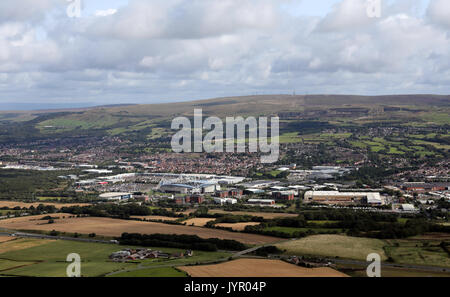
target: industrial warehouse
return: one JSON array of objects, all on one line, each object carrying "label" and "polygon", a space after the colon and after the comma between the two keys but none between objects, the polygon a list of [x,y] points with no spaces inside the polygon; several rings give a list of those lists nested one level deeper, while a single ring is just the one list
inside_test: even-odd
[{"label": "industrial warehouse", "polygon": [[378,192],[350,192],[328,191],[307,191],[304,196],[304,202],[308,203],[312,203],[312,202],[324,204],[335,205],[356,205],[360,204],[373,205],[382,205],[386,204]]}]

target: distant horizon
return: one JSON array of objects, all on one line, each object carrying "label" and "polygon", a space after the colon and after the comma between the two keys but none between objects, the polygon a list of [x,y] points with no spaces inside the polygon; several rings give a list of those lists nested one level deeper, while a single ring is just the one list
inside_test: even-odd
[{"label": "distant horizon", "polygon": [[49,110],[65,110],[82,109],[101,108],[138,105],[152,105],[167,104],[186,103],[200,101],[218,100],[226,98],[239,98],[261,96],[351,96],[372,97],[395,96],[450,96],[450,94],[429,94],[413,93],[391,94],[374,95],[352,94],[325,94],[327,93],[319,94],[292,94],[275,93],[271,94],[260,94],[238,95],[234,95],[218,97],[184,99],[178,99],[153,103],[138,103],[138,102],[107,104],[96,104],[92,102],[57,103],[46,102],[42,103],[16,103],[12,102],[0,103],[0,112],[34,111],[39,112]]}]

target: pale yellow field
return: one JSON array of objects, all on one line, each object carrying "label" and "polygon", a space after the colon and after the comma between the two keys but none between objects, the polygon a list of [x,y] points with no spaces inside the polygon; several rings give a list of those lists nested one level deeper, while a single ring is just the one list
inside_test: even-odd
[{"label": "pale yellow field", "polygon": [[244,230],[246,226],[255,226],[261,224],[257,222],[248,222],[244,223],[222,223],[214,225],[218,227],[231,228],[236,231],[242,231]]},{"label": "pale yellow field", "polygon": [[241,215],[247,215],[259,217],[262,217],[266,219],[270,219],[282,217],[295,217],[299,216],[297,214],[279,213],[275,213],[255,212],[248,212],[242,211],[230,212],[222,210],[216,210],[209,210],[208,213],[213,214],[219,213],[221,214],[226,213],[224,214]]},{"label": "pale yellow field", "polygon": [[295,255],[312,255],[333,257],[337,256],[343,258],[362,260],[366,260],[368,255],[372,253],[378,253],[384,261],[387,259],[383,247],[387,244],[383,241],[378,239],[352,237],[341,235],[316,235],[300,239],[281,243],[276,245],[279,249],[286,250],[286,254]]},{"label": "pale yellow field", "polygon": [[58,219],[52,224],[48,224],[47,221],[38,220],[46,215],[30,217],[25,217],[2,220],[1,224],[3,228],[15,230],[39,230],[50,231],[54,230],[64,232],[85,234],[96,233],[97,235],[112,236],[119,236],[125,232],[131,233],[152,234],[158,233],[165,234],[176,234],[197,235],[203,238],[215,238],[236,240],[246,244],[261,244],[279,242],[281,239],[274,237],[252,234],[246,234],[198,227],[177,225],[171,225],[160,223],[129,220],[123,220],[107,218],[89,217],[76,218],[69,214],[52,214],[53,217],[60,217],[65,216],[65,219]]},{"label": "pale yellow field", "polygon": [[178,268],[188,273],[192,277],[347,277],[347,275],[333,269],[325,267],[321,268],[307,268],[301,267],[278,260],[256,259],[239,259],[219,264],[198,266],[183,266]]},{"label": "pale yellow field", "polygon": [[20,238],[19,239],[13,240],[8,241],[0,243],[0,254],[10,251],[14,250],[15,251],[29,248],[42,245],[51,242],[51,240],[38,239]]},{"label": "pale yellow field", "polygon": [[193,224],[195,226],[203,227],[204,226],[210,221],[214,221],[216,219],[212,218],[192,218],[194,219],[189,219],[185,221],[183,221],[184,224],[185,222],[187,226],[191,226]]}]

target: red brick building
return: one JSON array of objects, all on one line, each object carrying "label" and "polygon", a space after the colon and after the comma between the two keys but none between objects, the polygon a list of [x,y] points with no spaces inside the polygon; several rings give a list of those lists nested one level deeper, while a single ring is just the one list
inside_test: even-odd
[{"label": "red brick building", "polygon": [[272,198],[277,199],[275,200],[293,201],[295,196],[294,192],[290,191],[280,191],[278,192],[272,192]]}]

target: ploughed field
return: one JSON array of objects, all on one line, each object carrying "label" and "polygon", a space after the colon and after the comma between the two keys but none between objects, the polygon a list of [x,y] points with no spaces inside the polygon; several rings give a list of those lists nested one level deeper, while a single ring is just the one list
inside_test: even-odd
[{"label": "ploughed field", "polygon": [[216,224],[217,227],[230,228],[231,228],[236,231],[241,231],[245,230],[245,227],[250,226],[255,226],[261,224],[258,222],[245,222],[241,223],[222,223]]},{"label": "ploughed field", "polygon": [[255,259],[239,259],[219,264],[211,265],[189,266],[177,267],[179,269],[186,272],[193,277],[345,277],[348,275],[327,267],[315,268],[306,268],[298,266],[279,260]]},{"label": "ploughed field", "polygon": [[209,221],[213,221],[216,219],[210,218],[192,218],[194,219],[189,219],[182,222],[187,224],[185,225],[192,226],[190,225],[204,227]]},{"label": "ploughed field", "polygon": [[247,244],[263,244],[281,241],[279,238],[254,234],[248,234],[232,232],[221,230],[189,226],[164,224],[162,223],[137,221],[133,220],[124,220],[108,218],[92,217],[85,217],[77,218],[70,214],[52,214],[51,216],[55,218],[54,223],[49,224],[47,220],[41,220],[45,215],[7,219],[1,221],[1,227],[14,230],[31,230],[50,231],[54,230],[62,232],[86,234],[94,233],[104,236],[121,236],[122,233],[161,234],[177,234],[196,235],[202,238],[214,238],[235,240]]}]

